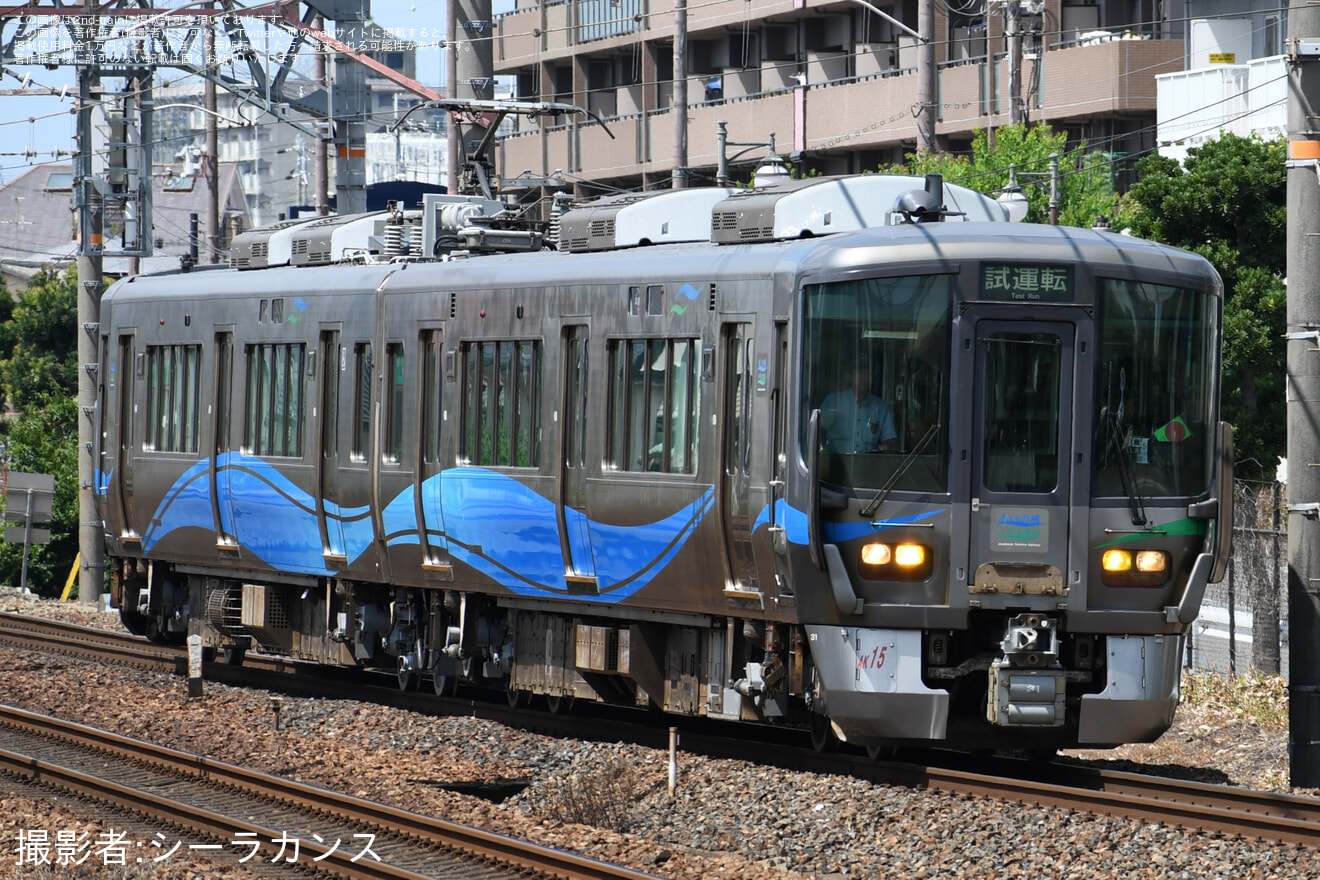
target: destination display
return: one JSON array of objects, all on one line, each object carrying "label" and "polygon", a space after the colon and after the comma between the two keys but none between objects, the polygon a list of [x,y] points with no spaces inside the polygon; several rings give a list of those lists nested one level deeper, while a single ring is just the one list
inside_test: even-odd
[{"label": "destination display", "polygon": [[999,301],[1031,303],[1064,303],[1074,301],[1074,280],[1073,267],[1069,266],[1013,263],[984,263],[981,267],[980,287],[982,299]]}]

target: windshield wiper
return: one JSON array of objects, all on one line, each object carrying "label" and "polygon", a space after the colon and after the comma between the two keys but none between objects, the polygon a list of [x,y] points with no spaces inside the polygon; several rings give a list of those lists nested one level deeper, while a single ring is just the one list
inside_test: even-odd
[{"label": "windshield wiper", "polygon": [[1132,514],[1132,523],[1137,526],[1145,526],[1148,521],[1144,511],[1144,503],[1139,492],[1135,472],[1122,439],[1122,431],[1116,415],[1110,412],[1106,417],[1110,442],[1117,454],[1121,481],[1128,498]]},{"label": "windshield wiper", "polygon": [[872,515],[879,507],[896,484],[912,465],[918,456],[933,439],[937,434],[941,426],[938,422],[931,425],[923,436],[903,460],[888,481],[866,505],[859,513],[862,518],[866,518]]}]

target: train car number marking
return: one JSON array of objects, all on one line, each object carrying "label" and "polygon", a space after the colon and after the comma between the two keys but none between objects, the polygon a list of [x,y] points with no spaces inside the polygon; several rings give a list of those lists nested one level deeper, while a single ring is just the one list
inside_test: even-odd
[{"label": "train car number marking", "polygon": [[870,654],[861,655],[858,660],[857,669],[879,669],[883,667],[885,663],[887,650],[889,646],[876,646]]}]

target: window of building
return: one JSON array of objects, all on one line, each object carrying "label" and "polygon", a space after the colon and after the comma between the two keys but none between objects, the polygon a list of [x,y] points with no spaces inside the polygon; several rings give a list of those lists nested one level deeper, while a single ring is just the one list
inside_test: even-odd
[{"label": "window of building", "polygon": [[700,390],[698,360],[699,347],[696,339],[633,339],[611,341],[609,346],[610,402],[608,447],[611,466],[618,470],[696,473]]},{"label": "window of building", "polygon": [[248,345],[246,349],[247,371],[247,401],[244,446],[249,454],[285,457],[302,457],[304,449],[304,412],[303,383],[306,355],[306,343]]},{"label": "window of building", "polygon": [[462,456],[469,464],[517,467],[539,467],[540,429],[539,410],[542,384],[541,345],[539,341],[519,340],[470,343],[463,344]]},{"label": "window of building", "polygon": [[154,451],[195,453],[198,449],[198,401],[201,345],[158,345],[148,347],[146,354],[147,377],[146,426],[144,437],[146,448]]}]

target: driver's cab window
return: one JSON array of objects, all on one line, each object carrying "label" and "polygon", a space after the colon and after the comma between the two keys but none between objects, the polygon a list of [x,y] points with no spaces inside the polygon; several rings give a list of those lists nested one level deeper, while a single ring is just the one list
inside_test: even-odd
[{"label": "driver's cab window", "polygon": [[901,466],[906,468],[894,488],[921,491],[944,491],[947,480],[945,388],[949,350],[952,279],[945,274],[835,282],[805,287],[805,323],[801,439],[805,450],[812,410],[820,410],[820,478],[843,485],[882,486]]}]

